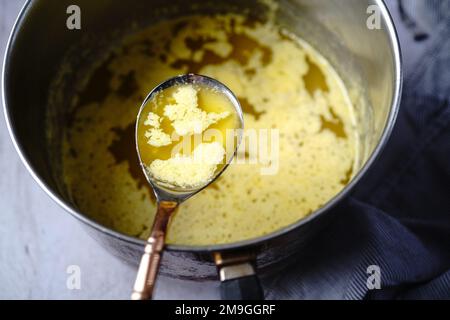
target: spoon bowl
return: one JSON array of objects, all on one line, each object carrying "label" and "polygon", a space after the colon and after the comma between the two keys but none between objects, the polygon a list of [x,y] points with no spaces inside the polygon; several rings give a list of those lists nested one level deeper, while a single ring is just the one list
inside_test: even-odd
[{"label": "spoon bowl", "polygon": [[[135,134],[137,151],[141,167],[147,180],[152,187],[158,200],[172,200],[177,202],[181,202],[191,197],[205,188],[215,181],[225,170],[232,160],[234,156],[242,138],[242,130],[244,126],[243,112],[239,101],[230,89],[222,83],[212,78],[206,76],[194,74],[187,74],[171,78],[163,82],[154,88],[147,96],[142,104],[137,117]],[[226,97],[232,104],[239,123],[237,132],[237,140],[234,152],[228,157],[224,166],[215,172],[214,176],[203,185],[199,187],[189,187],[187,188],[175,187],[158,180],[153,177],[146,168],[145,164],[142,159],[140,147],[138,141],[139,130],[138,129],[141,118],[148,103],[154,99],[159,93],[172,87],[181,85],[198,85],[213,89]]]},{"label": "spoon bowl", "polygon": [[[157,202],[157,211],[150,236],[146,244],[144,253],[141,260],[132,296],[132,300],[142,300],[151,299],[165,242],[165,237],[168,224],[171,218],[180,204],[205,188],[215,181],[225,170],[232,160],[241,142],[244,124],[243,113],[239,101],[229,88],[220,82],[210,77],[194,74],[187,74],[174,77],[167,80],[155,87],[148,95],[141,106],[137,118],[135,135],[136,143],[136,147],[141,167],[148,182],[154,190]],[[223,166],[215,170],[214,175],[204,183],[198,186],[185,188],[174,186],[159,180],[150,173],[143,160],[142,153],[139,142],[139,137],[140,133],[139,128],[146,106],[157,97],[159,93],[170,88],[181,85],[192,85],[205,87],[219,93],[227,98],[232,105],[238,122],[237,129],[235,133],[237,138],[232,154],[225,154],[225,162]]]}]

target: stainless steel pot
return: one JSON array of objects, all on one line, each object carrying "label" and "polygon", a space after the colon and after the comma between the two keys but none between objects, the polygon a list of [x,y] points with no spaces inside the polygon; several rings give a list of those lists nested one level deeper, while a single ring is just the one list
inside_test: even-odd
[{"label": "stainless steel pot", "polygon": [[[344,190],[324,206],[305,219],[261,238],[225,245],[194,247],[168,245],[160,272],[166,275],[178,278],[208,279],[217,277],[217,265],[222,280],[251,274],[255,264],[261,273],[281,266],[311,238],[337,211],[331,209],[349,194],[378,156],[386,142],[394,124],[401,94],[402,75],[400,50],[394,26],[384,3],[380,0],[280,0],[276,19],[280,24],[309,42],[334,64],[352,94],[352,98],[358,107],[359,127],[363,149],[359,172]],[[142,240],[120,234],[95,222],[79,211],[62,186],[58,165],[50,155],[51,150],[45,128],[45,116],[48,106],[50,86],[68,52],[88,47],[101,49],[100,44],[106,39],[113,39],[133,21],[140,25],[147,25],[158,20],[199,11],[204,13],[231,11],[240,12],[246,10],[248,14],[262,17],[268,12],[263,2],[248,0],[208,1],[190,1],[203,3],[194,9],[181,0],[166,1],[156,0],[151,1],[131,0],[126,2],[109,0],[90,1],[86,0],[36,0],[27,2],[20,14],[12,32],[6,52],[3,74],[3,98],[5,115],[12,139],[26,167],[40,186],[58,203],[86,226],[88,231],[115,255],[126,261],[136,264],[145,245]],[[67,6],[75,4],[81,8],[82,30],[70,30],[66,28]],[[74,65],[82,65],[89,56],[78,56],[72,54]],[[59,115],[64,116],[65,104],[58,105]],[[165,7],[172,9],[162,14],[156,9]],[[379,17],[380,29],[375,27]],[[66,91],[70,95],[70,85]]]}]

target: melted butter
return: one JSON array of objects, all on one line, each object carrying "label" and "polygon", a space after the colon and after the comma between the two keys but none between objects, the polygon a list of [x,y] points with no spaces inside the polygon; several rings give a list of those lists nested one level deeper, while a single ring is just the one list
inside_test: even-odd
[{"label": "melted butter", "polygon": [[266,112],[262,111],[258,112],[255,108],[251,103],[249,103],[248,99],[239,97],[239,99],[243,112],[247,114],[247,115],[251,115],[256,119],[254,120],[259,120],[259,118]]},{"label": "melted butter", "polygon": [[303,77],[306,89],[311,96],[313,96],[317,90],[325,92],[329,91],[328,85],[326,81],[326,77],[320,68],[307,56],[306,61],[308,67],[308,71]]},{"label": "melted butter", "polygon": [[[184,85],[182,86],[175,86],[158,93],[154,98],[145,105],[141,113],[137,132],[139,148],[142,162],[147,168],[150,174],[157,177],[163,182],[175,187],[199,187],[204,185],[213,177],[215,172],[220,171],[226,164],[226,157],[231,157],[235,149],[236,140],[235,136],[231,136],[227,131],[239,129],[239,119],[232,103],[224,94],[214,89],[200,85]],[[179,156],[188,159],[200,150],[218,150],[207,147],[217,142],[220,149],[224,154],[218,162],[213,164],[207,163],[174,163],[173,160]],[[163,146],[157,145],[148,137],[147,133],[154,128],[158,129],[172,141]],[[174,116],[183,115],[181,119],[170,117],[169,110],[177,112]],[[202,124],[201,131],[195,132],[190,130],[200,130],[191,124]],[[183,93],[185,95],[179,97],[180,101],[174,101],[174,95]],[[149,115],[154,119],[151,123],[147,120]],[[189,147],[178,150],[180,145]],[[194,93],[195,99],[189,96]],[[187,104],[186,100],[194,100]],[[202,120],[208,122],[203,125]],[[180,128],[185,129],[179,133]],[[173,172],[165,172],[169,169]],[[233,139],[230,143],[229,138]],[[211,121],[209,117],[213,117]]]},{"label": "melted butter", "polygon": [[[262,45],[256,40],[245,34],[240,34],[235,32],[233,27],[230,31],[226,33],[227,37],[227,42],[232,48],[229,54],[221,55],[209,49],[204,50],[202,57],[199,61],[194,61],[192,56],[187,59],[178,59],[173,62],[171,66],[178,69],[182,69],[186,70],[186,73],[199,73],[204,66],[211,65],[218,65],[231,60],[235,61],[244,67],[248,64],[249,60],[256,52],[260,53],[261,65],[267,65],[272,60],[272,52],[270,47]],[[217,39],[213,37],[196,37],[198,38],[187,37],[184,42],[187,48],[189,48],[193,53],[203,48],[207,44],[216,43]],[[250,69],[246,72],[255,72],[255,70]]]},{"label": "melted butter", "polygon": [[328,120],[323,116],[320,117],[321,121],[321,130],[329,130],[334,133],[337,137],[346,139],[347,138],[347,134],[345,131],[345,125],[341,118],[336,115],[332,108],[330,109],[329,109],[331,116],[331,120]]},{"label": "melted butter", "polygon": [[[73,114],[64,141],[64,170],[66,183],[81,210],[101,224],[127,234],[143,238],[147,237],[155,211],[151,193],[146,184],[138,164],[134,143],[134,125],[137,113],[144,96],[154,87],[168,78],[187,72],[196,72],[210,76],[224,83],[239,97],[243,109],[247,129],[280,129],[279,172],[271,177],[260,175],[261,164],[231,165],[220,179],[183,205],[170,224],[167,242],[188,245],[200,245],[235,242],[264,235],[302,219],[334,197],[352,178],[358,150],[353,111],[342,82],[328,62],[306,43],[289,35],[270,23],[252,22],[236,14],[210,17],[202,16],[182,18],[159,23],[125,39],[106,60],[102,70],[94,69],[84,92],[80,93],[80,104]],[[162,127],[166,128],[171,124],[163,122]]]},{"label": "melted butter", "polygon": [[132,141],[135,137],[135,123],[132,123],[124,129],[120,128],[112,128],[112,131],[115,133],[116,137],[112,142],[108,148],[108,150],[114,157],[116,165],[124,162],[127,164],[130,175],[137,183],[137,187],[140,189],[144,187],[148,192],[148,194],[154,204],[156,200],[152,189],[149,185],[139,163],[139,159],[134,144],[130,144],[130,138]]}]

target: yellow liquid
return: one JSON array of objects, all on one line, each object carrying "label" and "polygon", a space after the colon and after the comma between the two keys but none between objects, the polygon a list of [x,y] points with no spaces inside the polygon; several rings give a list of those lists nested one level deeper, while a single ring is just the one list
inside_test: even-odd
[{"label": "yellow liquid", "polygon": [[[161,91],[150,101],[143,108],[139,119],[137,141],[142,161],[144,165],[148,166],[155,160],[167,160],[174,156],[174,151],[178,145],[190,146],[188,150],[181,148],[182,154],[186,156],[191,155],[193,150],[201,143],[206,143],[219,142],[226,151],[226,156],[230,157],[234,152],[237,139],[235,135],[231,136],[229,131],[232,130],[240,129],[240,122],[233,104],[224,94],[214,89],[201,85],[194,85],[197,93],[199,109],[208,113],[215,113],[219,114],[227,111],[229,114],[226,118],[222,119],[208,127],[206,133],[192,135],[178,136],[175,131],[170,120],[165,117],[164,112],[165,106],[174,103],[173,93],[178,89],[178,85]],[[148,143],[148,139],[145,134],[149,127],[144,123],[149,112],[156,114],[162,119],[161,126],[162,131],[174,138],[171,144],[159,147],[153,146]],[[218,166],[216,170],[221,170],[226,163],[224,157],[224,161]],[[215,134],[207,134],[212,132],[213,129]],[[228,138],[233,139],[230,142]],[[187,139],[191,141],[186,142]]]},{"label": "yellow liquid", "polygon": [[[358,157],[358,133],[355,127],[354,107],[348,98],[348,92],[332,66],[316,51],[303,41],[285,32],[271,22],[261,23],[250,21],[243,15],[226,15],[185,17],[158,23],[127,38],[114,50],[114,54],[99,67],[94,68],[86,87],[79,98],[80,104],[73,110],[73,120],[64,138],[63,166],[67,188],[80,210],[103,225],[123,233],[142,238],[147,238],[156,210],[153,195],[140,168],[135,146],[135,120],[139,107],[149,90],[170,77],[191,72],[207,75],[221,81],[235,93],[242,105],[246,129],[278,129],[280,133],[279,172],[273,176],[260,175],[261,165],[230,165],[225,172],[216,182],[182,205],[170,224],[167,240],[170,244],[203,245],[235,242],[265,235],[296,222],[322,206],[341,191],[352,177]],[[153,155],[144,160],[152,162]]]}]

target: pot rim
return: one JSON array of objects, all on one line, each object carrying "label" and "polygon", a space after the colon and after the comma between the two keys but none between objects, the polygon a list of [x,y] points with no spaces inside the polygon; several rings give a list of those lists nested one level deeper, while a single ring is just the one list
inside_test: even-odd
[{"label": "pot rim", "polygon": [[[382,16],[386,24],[388,33],[390,37],[390,43],[394,59],[395,77],[394,82],[394,93],[389,114],[385,128],[376,147],[366,162],[349,184],[323,206],[306,217],[292,224],[266,235],[259,237],[227,244],[194,246],[166,244],[166,251],[180,252],[184,251],[196,253],[207,253],[245,249],[258,246],[270,240],[283,236],[315,219],[337,205],[355,186],[378,158],[385,146],[392,132],[397,116],[400,104],[403,80],[403,70],[401,50],[398,35],[391,15],[388,10],[384,0],[374,0],[381,10]],[[88,226],[96,230],[130,244],[144,247],[146,241],[110,229],[98,223],[79,212],[71,205],[67,203],[56,193],[48,185],[35,171],[31,163],[25,154],[20,143],[16,138],[15,130],[12,125],[7,104],[6,82],[8,65],[14,40],[20,29],[28,9],[32,4],[33,0],[27,0],[20,12],[14,24],[8,40],[3,61],[2,80],[2,100],[4,113],[9,134],[15,148],[22,162],[35,181],[47,194],[51,198],[74,217]]]}]

